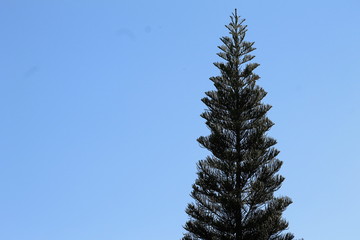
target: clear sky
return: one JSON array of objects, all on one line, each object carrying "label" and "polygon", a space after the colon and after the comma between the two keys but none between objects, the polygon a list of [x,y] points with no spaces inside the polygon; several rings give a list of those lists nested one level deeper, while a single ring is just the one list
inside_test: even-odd
[{"label": "clear sky", "polygon": [[220,37],[227,34],[225,27],[234,8],[247,20],[248,30],[247,40],[256,42],[255,60],[262,65],[256,71],[262,78],[258,83],[270,93],[263,101],[273,106],[268,115],[276,124],[268,134],[278,140],[277,148],[281,151],[279,158],[285,162],[281,171],[286,180],[278,194],[289,195],[294,202],[283,215],[290,221],[290,232],[307,240],[359,239],[360,189],[359,127],[360,117],[360,26],[360,2],[356,0],[327,1],[305,0],[301,1],[277,0],[154,1],[36,0],[0,0],[0,240],[159,240],[180,239],[187,216],[184,211],[188,202],[192,200],[189,196],[196,171],[195,164],[208,153],[196,143],[197,136],[209,134],[204,122],[199,116],[205,107],[200,100],[206,91],[214,88],[208,78],[219,73],[212,63],[219,60],[216,55]]}]

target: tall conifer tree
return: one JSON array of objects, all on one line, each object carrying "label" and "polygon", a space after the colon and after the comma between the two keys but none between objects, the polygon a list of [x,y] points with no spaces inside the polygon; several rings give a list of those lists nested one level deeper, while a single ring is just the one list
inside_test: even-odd
[{"label": "tall conifer tree", "polygon": [[289,197],[275,197],[273,193],[279,189],[284,179],[278,172],[283,162],[276,158],[279,152],[275,147],[276,140],[267,136],[267,132],[273,125],[266,115],[271,106],[261,102],[267,93],[260,87],[256,83],[259,77],[253,70],[260,65],[251,61],[255,57],[249,53],[255,50],[252,42],[245,41],[247,26],[243,24],[245,20],[240,18],[235,10],[231,17],[231,22],[226,27],[231,35],[220,38],[223,44],[218,48],[222,51],[217,55],[225,61],[213,63],[220,71],[220,75],[209,79],[214,83],[215,90],[206,92],[206,96],[201,100],[208,108],[201,116],[206,120],[206,124],[211,132],[209,136],[203,136],[198,139],[199,143],[211,152],[210,156],[198,162],[198,175],[191,194],[195,202],[189,204],[186,210],[189,218],[184,227],[186,231],[182,240],[290,240],[295,237],[290,233],[282,233],[289,225],[282,217],[282,213],[291,202]]}]

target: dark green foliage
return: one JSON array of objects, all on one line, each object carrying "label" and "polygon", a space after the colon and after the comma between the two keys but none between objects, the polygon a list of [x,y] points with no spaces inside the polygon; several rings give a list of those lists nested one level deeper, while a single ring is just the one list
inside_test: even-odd
[{"label": "dark green foliage", "polygon": [[230,37],[221,37],[223,45],[219,47],[221,51],[218,55],[226,61],[215,63],[221,74],[210,79],[214,84],[216,90],[207,92],[202,101],[209,108],[202,115],[211,131],[209,136],[199,138],[198,142],[213,154],[198,162],[198,175],[191,194],[196,202],[189,204],[186,211],[190,218],[184,227],[186,231],[182,240],[290,240],[294,238],[292,234],[282,232],[288,228],[288,224],[282,217],[282,213],[291,202],[289,197],[275,197],[274,192],[280,188],[284,178],[277,174],[282,164],[276,157],[279,151],[273,147],[277,141],[265,134],[274,124],[265,116],[271,106],[261,102],[267,93],[255,83],[260,78],[253,71],[259,64],[249,62],[255,57],[250,54],[254,49],[253,42],[245,42],[246,26],[235,11],[231,18],[230,24],[226,26],[230,33]]}]

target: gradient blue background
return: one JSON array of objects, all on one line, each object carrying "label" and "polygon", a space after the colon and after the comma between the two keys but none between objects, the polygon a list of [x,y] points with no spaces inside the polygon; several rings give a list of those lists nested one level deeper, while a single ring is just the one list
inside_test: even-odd
[{"label": "gradient blue background", "polygon": [[208,78],[219,73],[212,63],[217,60],[219,37],[227,34],[225,27],[234,8],[247,19],[248,31],[247,40],[256,42],[255,60],[261,64],[256,72],[262,77],[258,84],[270,92],[264,101],[274,106],[268,115],[276,124],[269,134],[278,140],[277,148],[281,151],[280,158],[284,163],[281,173],[287,178],[278,194],[290,195],[294,202],[283,215],[290,221],[290,231],[307,240],[320,240],[359,239],[360,192],[359,129],[360,116],[359,103],[360,80],[360,2],[348,0],[336,1],[264,1],[214,1],[81,1],[65,0],[31,1],[1,0],[0,8],[0,239],[13,240],[165,240],[181,238],[187,216],[184,212],[195,177],[195,163],[208,154],[194,140],[201,135],[206,135],[208,131],[199,115],[206,107],[200,101],[206,91],[214,88]]}]

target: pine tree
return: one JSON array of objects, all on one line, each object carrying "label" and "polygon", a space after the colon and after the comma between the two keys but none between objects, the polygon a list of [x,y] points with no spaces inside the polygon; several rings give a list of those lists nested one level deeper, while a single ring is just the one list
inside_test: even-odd
[{"label": "pine tree", "polygon": [[278,172],[282,164],[280,160],[276,158],[279,152],[274,146],[277,141],[267,135],[267,131],[273,126],[273,122],[266,115],[271,106],[261,102],[267,93],[260,87],[256,83],[259,77],[253,70],[260,65],[251,61],[255,57],[249,53],[255,50],[253,46],[254,42],[245,41],[247,26],[243,24],[245,20],[240,18],[235,10],[231,17],[231,22],[226,27],[231,35],[220,38],[223,44],[218,55],[226,62],[217,62],[213,64],[220,70],[221,75],[209,78],[214,84],[216,90],[205,92],[206,96],[201,100],[208,108],[201,116],[206,120],[206,124],[211,132],[209,136],[198,138],[198,142],[212,153],[207,158],[198,162],[197,166],[198,170],[196,180],[191,195],[195,202],[189,204],[186,210],[189,218],[184,227],[186,231],[182,240],[290,240],[295,237],[290,233],[282,233],[288,228],[288,223],[282,217],[283,212],[292,201],[287,197],[275,197],[273,193],[279,189],[284,179]]}]

